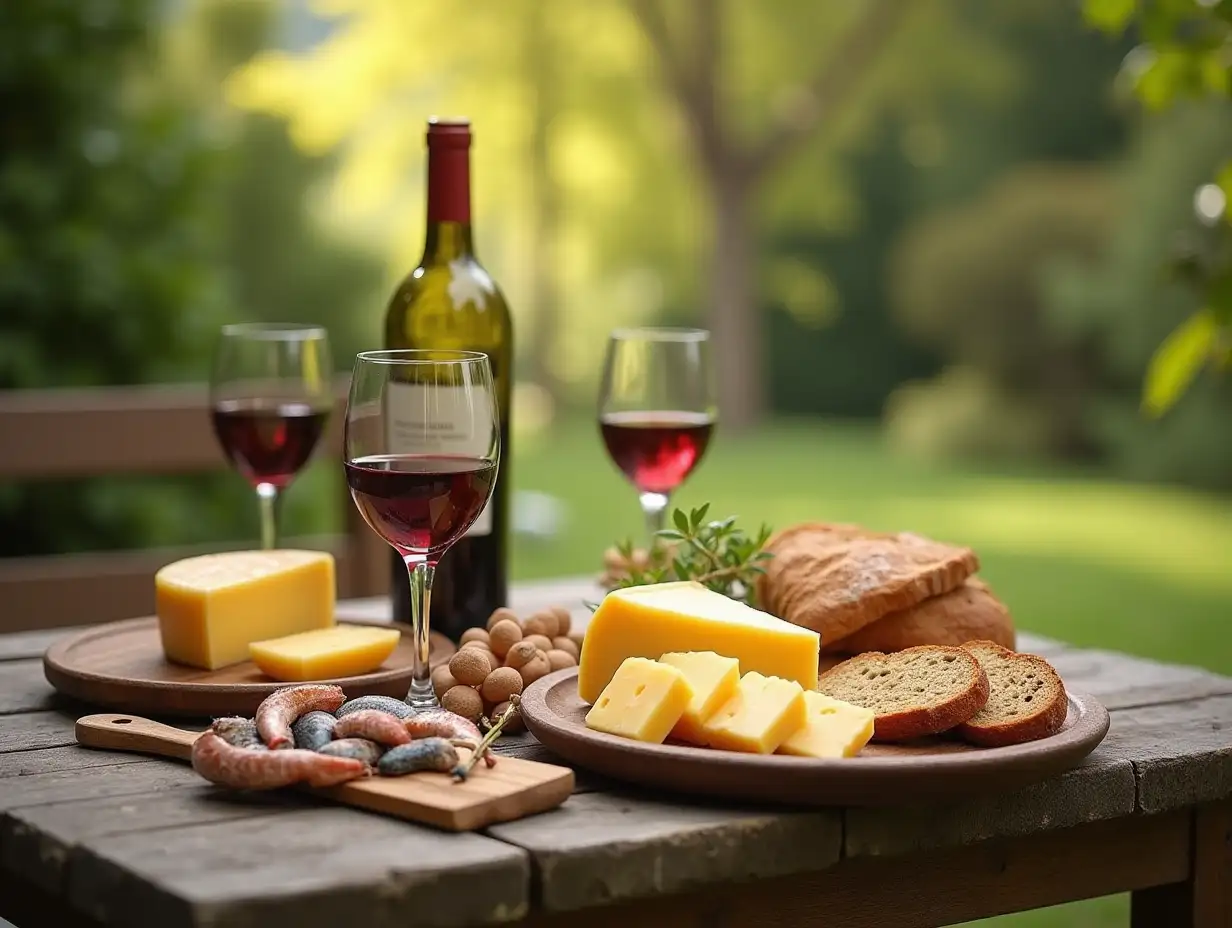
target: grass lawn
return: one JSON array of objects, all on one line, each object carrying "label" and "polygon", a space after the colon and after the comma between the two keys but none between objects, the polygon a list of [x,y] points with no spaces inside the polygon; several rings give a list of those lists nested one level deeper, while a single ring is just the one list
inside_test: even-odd
[{"label": "grass lawn", "polygon": [[[903,459],[883,450],[875,432],[847,425],[796,422],[779,424],[749,436],[729,437],[719,431],[708,455],[677,501],[684,506],[710,501],[714,516],[737,515],[752,528],[763,520],[776,528],[811,519],[859,522],[878,529],[907,529],[971,546],[980,554],[983,575],[1011,609],[1020,628],[1085,646],[1101,646],[1166,661],[1189,663],[1232,675],[1232,500],[1169,488],[1118,483],[1072,472],[962,469]],[[520,579],[598,572],[604,547],[644,531],[635,495],[607,459],[593,422],[569,422],[548,433],[518,438],[512,477],[517,488],[548,493],[564,502],[566,519],[559,535],[548,540],[519,539],[514,550],[514,575]],[[1128,924],[1128,899],[1114,897],[992,920],[998,928],[1108,928]]]}]

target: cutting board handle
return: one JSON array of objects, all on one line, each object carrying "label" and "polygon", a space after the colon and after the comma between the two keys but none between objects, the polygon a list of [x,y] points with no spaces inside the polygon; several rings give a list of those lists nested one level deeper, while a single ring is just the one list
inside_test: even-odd
[{"label": "cutting board handle", "polygon": [[75,733],[78,743],[92,748],[148,754],[185,760],[190,759],[192,746],[200,733],[176,728],[158,722],[132,715],[106,713],[84,716],[76,722]]}]

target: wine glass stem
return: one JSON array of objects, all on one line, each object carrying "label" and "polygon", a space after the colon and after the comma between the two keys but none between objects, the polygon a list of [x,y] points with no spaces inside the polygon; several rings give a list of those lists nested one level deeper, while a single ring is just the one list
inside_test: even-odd
[{"label": "wine glass stem", "polygon": [[280,505],[280,489],[274,485],[269,483],[259,483],[256,488],[260,506],[261,536],[262,549],[271,550],[277,548],[278,542],[278,525]]},{"label": "wine glass stem", "polygon": [[664,528],[669,498],[666,493],[642,492],[639,496],[641,505],[646,521],[649,537],[649,544],[652,549],[657,543],[656,533]]},{"label": "wine glass stem", "polygon": [[409,575],[412,633],[414,648],[411,683],[407,701],[415,710],[437,709],[440,705],[432,687],[429,662],[430,649],[429,630],[429,618],[431,591],[435,569],[435,564],[422,559],[406,558]]}]

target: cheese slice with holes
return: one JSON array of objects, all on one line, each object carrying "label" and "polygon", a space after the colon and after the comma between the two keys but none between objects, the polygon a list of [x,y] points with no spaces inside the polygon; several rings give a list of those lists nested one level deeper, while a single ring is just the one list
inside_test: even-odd
[{"label": "cheese slice with holes", "polygon": [[776,753],[817,758],[839,758],[856,756],[870,740],[874,732],[874,714],[871,710],[838,700],[817,692],[804,692],[808,720],[804,725],[779,746]]},{"label": "cheese slice with holes", "polygon": [[692,691],[684,674],[675,667],[644,658],[635,657],[624,660],[587,714],[585,724],[595,730],[651,743],[661,743],[679,720],[692,699]]},{"label": "cheese slice with holes", "polygon": [[690,581],[637,586],[608,592],[587,626],[579,661],[578,692],[581,699],[592,704],[624,660],[632,656],[656,659],[667,652],[712,651],[738,660],[742,672],[753,671],[795,681],[806,690],[816,690],[820,639],[817,633],[780,619]]},{"label": "cheese slice with holes", "polygon": [[735,694],[703,724],[703,733],[708,745],[720,749],[750,753],[770,754],[806,724],[807,712],[804,691],[797,682],[750,672],[742,677]]},{"label": "cheese slice with holes", "polygon": [[329,552],[288,550],[226,552],[189,558],[166,565],[155,574],[156,607],[163,650],[170,661],[210,670],[249,660],[249,643],[335,625],[335,561]]},{"label": "cheese slice with holes", "polygon": [[672,738],[698,745],[706,745],[702,728],[705,721],[734,695],[739,683],[739,663],[736,659],[723,656],[710,651],[665,653],[659,658],[659,662],[675,666],[685,675],[693,692],[689,705],[671,732]]}]

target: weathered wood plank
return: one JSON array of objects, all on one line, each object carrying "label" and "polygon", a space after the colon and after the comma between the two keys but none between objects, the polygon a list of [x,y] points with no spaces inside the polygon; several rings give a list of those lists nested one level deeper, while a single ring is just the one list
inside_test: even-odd
[{"label": "weathered wood plank", "polygon": [[1138,809],[1152,813],[1232,797],[1232,695],[1114,711],[1109,733],[1099,750],[1108,755],[1133,762],[1138,782]]},{"label": "weathered wood plank", "polygon": [[993,838],[1027,835],[1131,814],[1135,810],[1136,784],[1132,763],[1099,750],[1078,767],[1061,775],[1013,792],[974,797],[958,802],[929,805],[908,805],[885,808],[853,808],[845,811],[844,852],[847,857],[904,855],[931,849],[965,845]]},{"label": "weathered wood plank", "polygon": [[78,629],[68,628],[64,629],[45,630],[0,634],[0,661],[21,660],[41,658],[49,645],[60,637]]},{"label": "weathered wood plank", "polygon": [[1070,645],[1058,640],[1027,632],[1020,632],[1017,636],[1016,648],[1021,652],[1035,654],[1050,659],[1071,649]]},{"label": "weathered wood plank", "polygon": [[[152,794],[162,790],[179,787],[202,786],[204,782],[189,765],[179,762],[126,755],[135,759],[135,763],[113,762],[104,766],[74,767],[5,779],[0,794],[0,812],[38,805],[76,802],[84,799]],[[0,814],[0,843],[3,839],[5,820]],[[109,752],[89,752],[109,757],[122,757]],[[37,755],[46,752],[20,752]],[[54,750],[68,751],[73,749],[62,748]]]},{"label": "weathered wood plank", "polygon": [[[570,766],[567,762],[544,746],[529,732],[502,736],[493,747],[494,753],[545,763]],[[596,773],[579,768],[575,770],[574,794],[617,789],[619,783]]]},{"label": "weathered wood plank", "polygon": [[0,816],[0,866],[50,892],[62,892],[65,867],[73,848],[88,838],[132,832],[147,832],[212,822],[268,816],[308,804],[305,796],[280,793],[232,793],[216,790],[201,781],[190,768],[161,764],[111,768],[130,780],[126,787],[114,778],[98,785],[127,792],[13,809]]},{"label": "weathered wood plank", "polygon": [[101,923],[71,909],[63,898],[43,890],[10,874],[0,871],[0,913],[14,920],[14,925],[0,918],[0,928],[87,928],[103,928]]},{"label": "weathered wood plank", "polygon": [[179,928],[208,925],[212,928],[255,928],[262,925],[293,924],[300,928],[335,928],[339,925],[362,925],[366,928],[469,925],[511,920],[527,912],[530,866],[523,851],[481,835],[445,833],[348,809],[324,807],[291,811],[267,817],[89,838],[71,852],[68,870],[68,896],[75,907],[106,923],[141,928]]},{"label": "weathered wood plank", "polygon": [[674,801],[658,801],[633,794],[575,794],[563,807],[545,814],[488,828],[486,833],[527,850],[534,861],[540,897],[537,901],[548,910],[569,910],[656,895],[675,893],[710,884],[721,884],[820,869],[838,862],[841,844],[841,815],[831,811],[788,813],[729,807],[696,806]]},{"label": "weathered wood plank", "polygon": [[0,716],[0,755],[9,752],[64,746],[75,744],[74,727],[75,719],[66,713],[55,711],[41,711],[4,716]]},{"label": "weathered wood plank", "polygon": [[95,750],[73,745],[62,747],[0,753],[0,778],[19,777],[58,772],[67,772],[89,768],[152,762],[150,758],[135,754]]},{"label": "weathered wood plank", "polygon": [[45,680],[41,660],[26,660],[0,663],[0,714],[50,710],[57,706],[57,693]]},{"label": "weathered wood plank", "polygon": [[[852,858],[822,871],[611,906],[585,912],[585,928],[679,928],[684,925],[708,928],[800,928],[804,926],[840,925],[844,928],[928,928],[1183,880],[1188,868],[1189,816],[1182,812],[1157,816],[1137,816],[1079,826],[1034,836],[886,859]],[[577,912],[539,914],[523,923],[536,928],[570,928],[579,922]]]},{"label": "weathered wood plank", "polygon": [[1188,700],[1232,693],[1232,679],[1197,668],[1163,663],[1109,651],[1095,650],[1067,650],[1049,658],[1068,686],[1095,696],[1110,710]]}]

